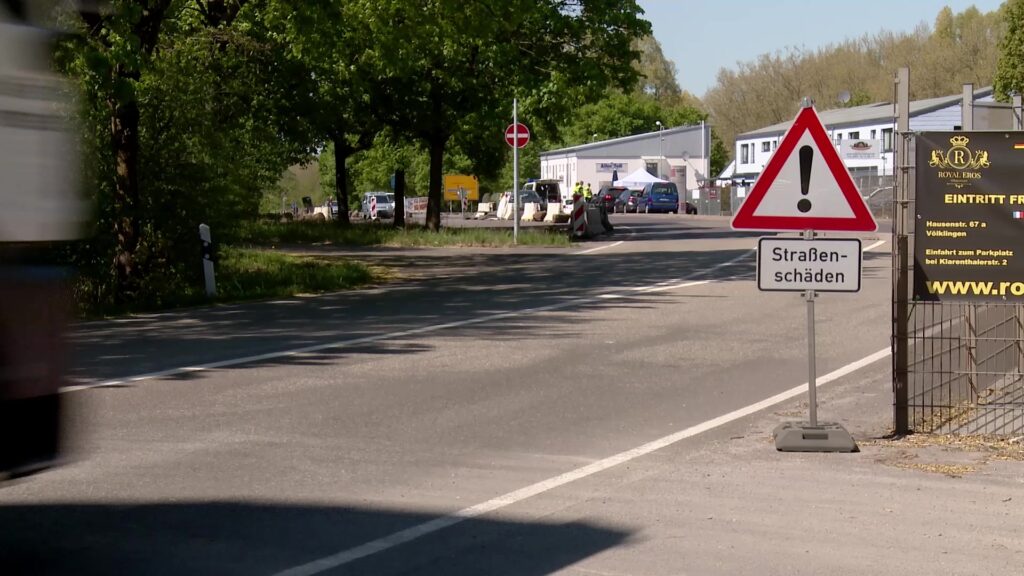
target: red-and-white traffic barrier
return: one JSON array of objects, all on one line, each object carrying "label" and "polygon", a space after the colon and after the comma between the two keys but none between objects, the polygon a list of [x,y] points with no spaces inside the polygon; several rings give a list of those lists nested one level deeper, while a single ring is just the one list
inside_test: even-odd
[{"label": "red-and-white traffic barrier", "polygon": [[584,238],[587,232],[586,223],[586,204],[581,194],[573,194],[573,206],[571,222],[571,236],[574,238]]}]

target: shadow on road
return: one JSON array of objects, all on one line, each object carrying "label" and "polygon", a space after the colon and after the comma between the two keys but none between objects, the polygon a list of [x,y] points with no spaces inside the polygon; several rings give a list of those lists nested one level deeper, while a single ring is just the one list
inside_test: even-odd
[{"label": "shadow on road", "polygon": [[[607,252],[577,255],[560,252],[523,253],[501,249],[453,254],[383,251],[363,255],[369,262],[400,270],[404,278],[389,286],[344,293],[195,309],[78,325],[71,336],[76,360],[71,374],[82,381],[99,381],[247,357],[246,366],[324,364],[352,354],[407,354],[428,351],[434,348],[420,336],[442,330],[446,337],[466,338],[474,342],[499,342],[541,336],[586,339],[585,317],[575,312],[581,308],[646,308],[667,302],[677,303],[718,296],[713,289],[646,293],[639,289],[665,283],[707,280],[718,282],[753,282],[757,260],[750,250]],[[615,235],[611,238],[633,241],[648,235],[667,240],[698,235],[738,236],[736,232],[714,228],[682,228],[668,221],[630,224],[636,234]],[[865,254],[864,279],[885,275],[889,254]],[[301,354],[260,358],[265,355],[316,347]],[[199,377],[200,373],[182,373],[173,377],[184,379]],[[535,314],[535,309],[554,306],[553,310]],[[478,321],[495,315],[506,315],[499,319]],[[617,298],[600,297],[610,293],[619,294]]]},{"label": "shadow on road", "polygon": [[[335,554],[437,518],[429,514],[356,508],[225,502],[194,502],[190,503],[111,505],[96,504],[0,505],[0,565],[5,576],[26,575],[247,575],[272,574]],[[327,574],[372,574],[376,576],[420,574],[515,576],[539,576],[551,573],[627,541],[629,534],[620,529],[579,522],[557,523],[502,521],[476,518],[438,531],[419,539],[322,573]]]}]

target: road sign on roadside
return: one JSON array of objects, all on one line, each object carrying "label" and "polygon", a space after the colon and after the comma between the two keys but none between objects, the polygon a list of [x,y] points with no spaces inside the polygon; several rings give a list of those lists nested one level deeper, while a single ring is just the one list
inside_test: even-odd
[{"label": "road sign on roadside", "polygon": [[516,122],[507,127],[504,135],[506,143],[511,147],[520,148],[524,148],[528,143],[530,139],[530,133],[527,127],[523,124]]},{"label": "road sign on roadside", "polygon": [[378,215],[378,211],[377,200],[376,196],[370,196],[369,202],[370,216],[371,219],[377,219]]},{"label": "road sign on roadside", "polygon": [[731,220],[733,229],[745,230],[876,231],[877,225],[812,106],[805,106],[799,113],[755,183],[752,190]]},{"label": "road sign on roadside", "polygon": [[845,238],[813,239],[767,237],[759,239],[757,267],[757,283],[760,291],[789,291],[800,292],[808,290],[824,292],[859,292],[861,282],[861,241],[855,238]]}]

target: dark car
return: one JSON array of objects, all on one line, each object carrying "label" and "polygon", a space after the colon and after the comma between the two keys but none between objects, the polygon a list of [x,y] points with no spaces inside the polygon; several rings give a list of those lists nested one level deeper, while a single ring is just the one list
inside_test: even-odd
[{"label": "dark car", "polygon": [[[539,209],[542,211],[546,210],[547,206],[547,200],[534,191],[524,189],[520,191],[519,200],[519,208],[521,209],[527,203],[535,203],[539,205]],[[511,196],[509,201],[512,201]]]},{"label": "dark car", "polygon": [[616,212],[616,206],[619,196],[626,188],[622,187],[604,186],[599,191],[593,198],[591,203],[597,205],[603,205],[607,212]]},{"label": "dark car", "polygon": [[631,212],[637,212],[642,200],[641,192],[637,190],[623,189],[619,194],[615,201],[615,213],[620,211],[624,213]]}]

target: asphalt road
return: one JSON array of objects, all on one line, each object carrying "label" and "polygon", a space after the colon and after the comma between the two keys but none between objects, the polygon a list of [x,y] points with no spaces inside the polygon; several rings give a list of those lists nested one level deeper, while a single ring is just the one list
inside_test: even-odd
[{"label": "asphalt road", "polygon": [[[644,483],[679,470],[680,463],[729,438],[770,406],[755,404],[807,382],[806,307],[798,294],[758,293],[754,281],[756,234],[735,233],[724,219],[655,215],[615,215],[616,234],[567,249],[436,250],[360,252],[357,257],[402,267],[405,275],[397,283],[362,291],[192,310],[80,325],[74,330],[75,383],[65,394],[73,416],[74,462],[28,481],[0,488],[0,565],[4,574],[620,574],[741,573],[730,552],[709,548],[701,563],[671,556],[671,542],[645,558],[630,553],[646,529],[665,520],[658,505],[694,495],[688,483]],[[863,288],[856,294],[824,295],[817,301],[817,374],[883,369],[889,338],[889,234],[865,234]],[[795,562],[795,548],[777,560],[781,571]],[[671,517],[688,522],[692,501]],[[770,433],[771,420],[757,423],[761,436]],[[839,418],[825,405],[822,418]]]}]

